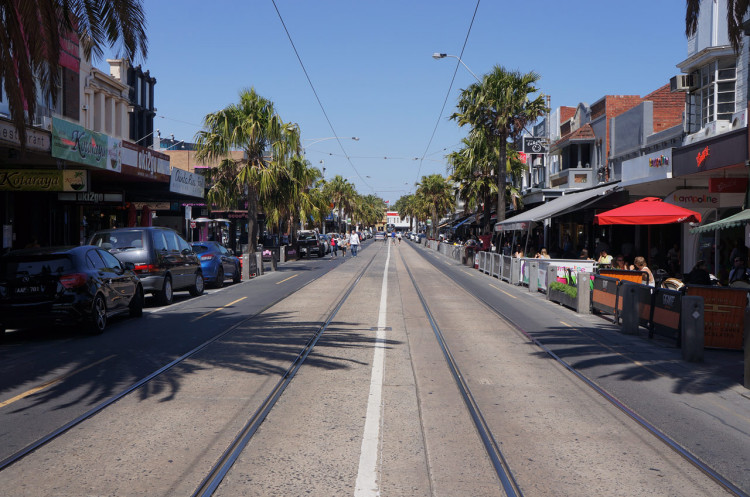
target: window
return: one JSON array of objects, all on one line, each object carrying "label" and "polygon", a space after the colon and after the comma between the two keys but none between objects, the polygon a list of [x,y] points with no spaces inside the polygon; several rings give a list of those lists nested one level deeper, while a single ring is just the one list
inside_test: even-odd
[{"label": "window", "polygon": [[98,254],[97,250],[91,250],[87,252],[86,259],[88,264],[91,268],[96,269],[102,271],[107,267],[102,259]]},{"label": "window", "polygon": [[120,262],[116,257],[109,253],[104,251],[99,250],[99,254],[104,261],[106,267],[110,270],[114,270],[115,272],[122,273],[122,266]]},{"label": "window", "polygon": [[167,244],[163,232],[159,231],[155,231],[153,234],[154,249],[159,252],[163,251],[167,251]]},{"label": "window", "polygon": [[694,81],[697,86],[693,93],[688,96],[688,132],[692,133],[696,132],[710,123],[719,120],[730,121],[735,110],[736,66],[736,59],[732,58],[714,61],[702,67],[693,74]]},{"label": "window", "polygon": [[164,235],[167,241],[168,250],[174,252],[179,252],[179,242],[177,241],[176,234],[172,232],[164,232]]}]

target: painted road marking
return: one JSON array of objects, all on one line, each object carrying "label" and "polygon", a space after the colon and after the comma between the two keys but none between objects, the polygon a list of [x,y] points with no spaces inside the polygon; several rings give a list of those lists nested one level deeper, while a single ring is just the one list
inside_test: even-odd
[{"label": "painted road marking", "polygon": [[44,383],[14,397],[0,403],[0,408],[4,407],[24,398],[25,398],[34,394],[66,379],[74,375],[117,356],[113,354],[80,369],[76,370]]},{"label": "painted road marking", "polygon": [[299,273],[296,274],[291,276],[287,278],[276,283],[277,285],[287,281],[300,275],[299,274]]},{"label": "painted road marking", "polygon": [[514,296],[505,291],[498,287],[492,284],[490,284],[488,285],[498,290],[503,293],[509,297],[514,298],[512,299],[516,299],[518,298]]},{"label": "painted road marking", "polygon": [[382,389],[384,373],[384,364],[386,340],[387,292],[388,271],[391,246],[389,243],[383,276],[379,311],[370,387],[363,438],[354,495],[356,497],[373,497],[380,496],[378,485],[378,452],[380,445],[380,430],[382,411]]},{"label": "painted road marking", "polygon": [[212,310],[206,313],[191,320],[191,322],[194,322],[216,312],[217,312],[230,306],[247,298],[247,296],[240,298],[221,307]]}]

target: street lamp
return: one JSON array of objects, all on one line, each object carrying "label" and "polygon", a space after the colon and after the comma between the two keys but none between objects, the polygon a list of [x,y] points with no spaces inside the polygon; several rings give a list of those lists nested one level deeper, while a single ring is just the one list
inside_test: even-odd
[{"label": "street lamp", "polygon": [[437,60],[440,59],[448,57],[455,58],[474,76],[477,81],[477,82],[481,83],[481,81],[471,69],[462,61],[460,57],[443,53],[439,53],[435,52],[437,53],[433,53],[432,57]]}]

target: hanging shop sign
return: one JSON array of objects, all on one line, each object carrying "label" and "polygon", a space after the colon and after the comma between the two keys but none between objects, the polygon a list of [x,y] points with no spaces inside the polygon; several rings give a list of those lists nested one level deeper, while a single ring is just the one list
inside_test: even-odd
[{"label": "hanging shop sign", "polygon": [[53,157],[87,165],[102,169],[109,169],[109,137],[105,134],[94,132],[74,123],[61,119],[52,117],[52,136],[51,151]]},{"label": "hanging shop sign", "polygon": [[523,136],[523,152],[527,154],[544,154],[548,153],[548,143],[546,138],[542,137],[535,137]]},{"label": "hanging shop sign", "polygon": [[201,175],[193,173],[177,168],[173,168],[171,172],[170,188],[170,192],[178,193],[195,197],[203,198],[205,183],[205,178]]},{"label": "hanging shop sign", "polygon": [[170,167],[169,156],[160,152],[140,146],[130,142],[121,141],[121,161],[123,173],[145,179],[163,182],[170,181],[171,174]]},{"label": "hanging shop sign", "polygon": [[88,176],[86,171],[80,170],[37,170],[39,169],[28,170],[12,169],[14,170],[0,170],[0,191],[17,191],[68,192],[84,191],[88,190]]},{"label": "hanging shop sign", "polygon": [[[26,148],[34,151],[49,152],[51,144],[50,135],[48,132],[39,130],[34,128],[26,127]],[[18,131],[13,123],[0,119],[0,143],[5,142],[20,148],[21,144]]]}]

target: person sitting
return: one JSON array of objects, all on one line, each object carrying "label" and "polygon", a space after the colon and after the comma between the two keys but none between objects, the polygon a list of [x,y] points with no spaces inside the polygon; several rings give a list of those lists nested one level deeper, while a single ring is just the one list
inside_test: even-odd
[{"label": "person sitting", "polygon": [[516,249],[516,250],[513,255],[513,257],[518,258],[523,258],[524,256],[523,250],[520,244],[517,244]]},{"label": "person sitting", "polygon": [[541,248],[541,250],[539,254],[539,258],[546,259],[550,259],[550,256],[547,251],[546,248]]},{"label": "person sitting", "polygon": [[608,266],[612,264],[612,256],[608,254],[606,250],[601,250],[599,259],[597,261],[599,265],[603,265]]},{"label": "person sitting", "polygon": [[711,285],[711,280],[709,272],[708,273],[706,262],[703,260],[699,260],[695,265],[693,269],[688,274],[685,279],[685,284]]},{"label": "person sitting", "polygon": [[735,282],[744,281],[746,282],[748,280],[747,269],[744,260],[739,256],[734,257],[734,265],[732,269],[729,274],[728,282],[730,285]]},{"label": "person sitting", "polygon": [[593,260],[589,257],[588,250],[586,249],[582,249],[579,256],[579,259],[586,260]]},{"label": "person sitting", "polygon": [[625,259],[623,255],[617,255],[615,259],[613,261],[612,267],[613,269],[624,270],[628,270],[632,268],[628,265],[627,266]]},{"label": "person sitting", "polygon": [[655,279],[651,270],[647,267],[645,258],[640,256],[635,258],[634,263],[636,270],[645,272],[648,274],[644,275],[644,283],[650,286],[655,287]]}]

